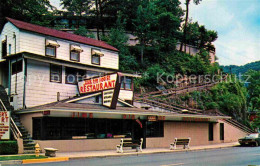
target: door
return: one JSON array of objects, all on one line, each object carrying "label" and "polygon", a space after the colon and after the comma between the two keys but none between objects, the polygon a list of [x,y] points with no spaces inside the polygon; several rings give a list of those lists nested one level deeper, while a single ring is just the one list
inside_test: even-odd
[{"label": "door", "polygon": [[142,148],[146,148],[146,124],[144,120],[137,119],[133,121],[132,130],[132,140],[141,140],[139,139],[143,138],[143,143]]}]

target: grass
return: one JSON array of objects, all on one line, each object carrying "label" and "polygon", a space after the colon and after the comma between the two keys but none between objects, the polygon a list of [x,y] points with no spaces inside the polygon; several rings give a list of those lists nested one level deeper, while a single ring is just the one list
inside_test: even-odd
[{"label": "grass", "polygon": [[18,156],[0,156],[0,161],[13,160],[19,160],[34,159],[39,159],[48,158],[48,157],[41,155],[38,157],[35,156],[37,155],[20,155]]}]

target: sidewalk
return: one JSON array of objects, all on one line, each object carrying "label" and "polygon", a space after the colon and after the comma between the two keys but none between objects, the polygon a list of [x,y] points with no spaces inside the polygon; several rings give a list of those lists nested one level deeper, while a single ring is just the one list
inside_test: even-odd
[{"label": "sidewalk", "polygon": [[[0,161],[0,165],[23,164],[37,163],[54,162],[58,162],[71,160],[76,159],[90,158],[103,157],[118,157],[122,156],[139,155],[153,154],[160,153],[168,153],[181,152],[194,151],[205,150],[223,148],[238,146],[240,144],[237,142],[233,142],[231,143],[225,143],[208,145],[196,146],[191,146],[190,149],[182,149],[182,146],[177,146],[177,150],[169,150],[169,148],[149,148],[145,149],[144,148],[142,152],[136,152],[135,150],[129,149],[124,149],[124,153],[117,153],[116,150],[111,150],[95,151],[75,152],[66,152],[56,153],[56,157],[52,157],[44,159],[38,159],[18,160],[4,161]],[[40,154],[44,156],[44,153]]]},{"label": "sidewalk", "polygon": [[205,150],[210,149],[225,148],[237,146],[240,144],[237,142],[233,142],[231,143],[226,143],[209,145],[197,146],[191,146],[190,149],[182,149],[182,146],[177,146],[177,149],[175,150],[171,150],[168,148],[151,148],[143,149],[143,151],[141,152],[137,152],[134,150],[125,148],[127,149],[125,150],[124,148],[124,153],[117,153],[116,150],[117,149],[113,150],[96,151],[76,152],[68,152],[56,153],[57,157],[67,157],[70,159],[88,158],[101,157],[114,157],[118,156],[137,155],[149,154],[160,153],[166,153],[181,152],[190,151]]}]

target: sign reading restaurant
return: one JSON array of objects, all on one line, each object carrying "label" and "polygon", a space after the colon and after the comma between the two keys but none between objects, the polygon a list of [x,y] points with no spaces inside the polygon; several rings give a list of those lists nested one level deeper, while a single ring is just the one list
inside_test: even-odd
[{"label": "sign reading restaurant", "polygon": [[117,78],[117,73],[113,74],[107,75],[100,77],[98,77],[87,79],[78,83],[79,90],[80,94],[85,94],[95,92],[111,89],[114,89],[115,87],[116,82]]},{"label": "sign reading restaurant", "polygon": [[81,94],[85,94],[97,92],[102,92],[103,105],[114,109],[116,108],[117,101],[121,85],[119,79],[121,75],[121,73],[112,73],[114,74],[110,74],[103,76],[99,77],[95,77],[88,79],[86,79],[80,82],[78,82],[79,93]]},{"label": "sign reading restaurant", "polygon": [[10,112],[8,111],[1,111],[0,114],[0,140],[10,139],[10,126],[9,128],[10,124]]}]

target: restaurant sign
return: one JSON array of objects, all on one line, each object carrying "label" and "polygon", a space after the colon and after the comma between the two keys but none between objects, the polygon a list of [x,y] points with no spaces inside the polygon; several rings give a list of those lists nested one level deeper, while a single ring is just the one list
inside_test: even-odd
[{"label": "restaurant sign", "polygon": [[6,140],[10,139],[10,112],[8,111],[1,111],[0,114],[0,140]]},{"label": "restaurant sign", "polygon": [[79,93],[82,94],[88,94],[96,92],[102,92],[102,101],[103,105],[113,109],[117,108],[116,107],[117,102],[120,90],[121,85],[120,81],[120,77],[123,75],[120,73],[112,73],[114,74],[110,74],[103,76],[99,77],[95,77],[88,79],[83,80],[85,81],[78,82]]},{"label": "restaurant sign", "polygon": [[91,79],[86,79],[82,81],[78,82],[78,86],[80,94],[86,94],[90,93],[97,92],[110,89],[114,89],[116,85],[117,77],[117,73],[112,74],[99,77],[89,78]]}]

